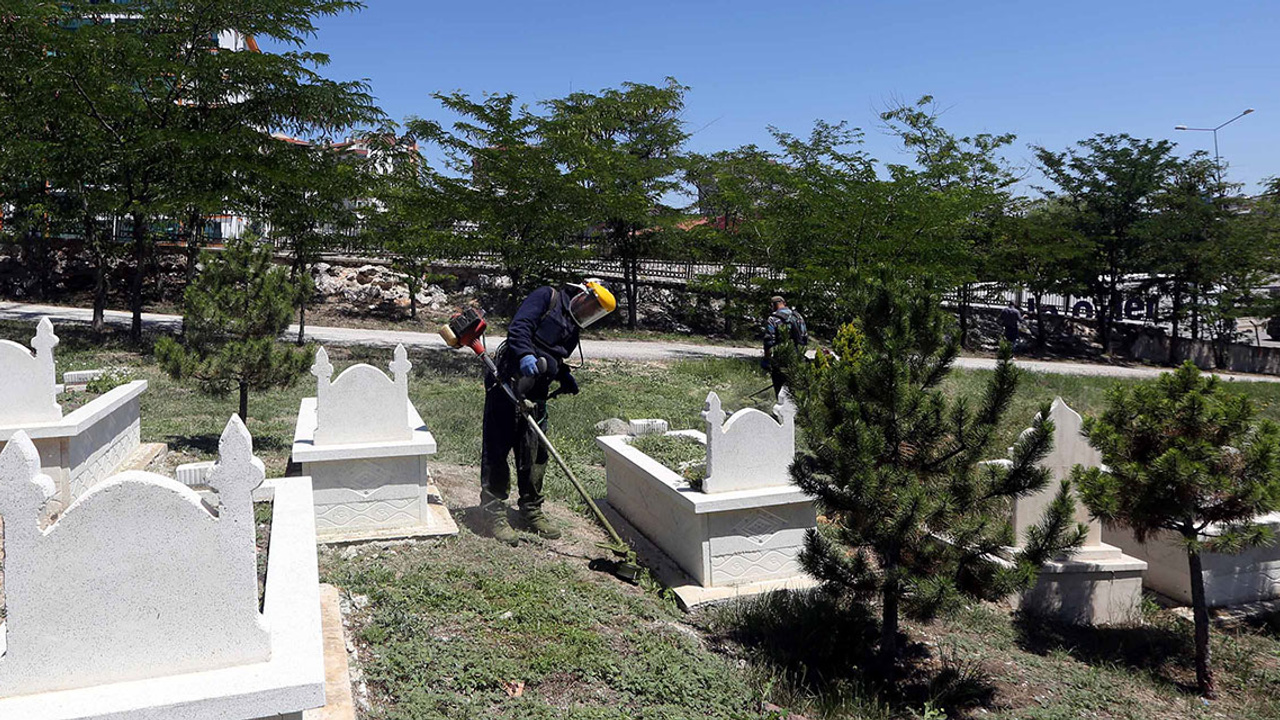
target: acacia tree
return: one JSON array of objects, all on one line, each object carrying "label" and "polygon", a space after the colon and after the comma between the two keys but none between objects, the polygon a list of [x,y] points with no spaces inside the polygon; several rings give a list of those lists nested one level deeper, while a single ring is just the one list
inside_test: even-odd
[{"label": "acacia tree", "polygon": [[240,419],[248,421],[249,391],[291,385],[308,367],[312,357],[308,349],[293,348],[277,341],[287,328],[299,293],[298,283],[290,277],[288,269],[274,264],[271,247],[258,243],[256,237],[246,236],[228,241],[223,251],[203,253],[200,272],[185,292],[182,342],[167,335],[156,343],[155,354],[164,370],[176,379],[193,378],[204,392],[220,397],[233,390],[238,391]]},{"label": "acacia tree", "polygon": [[[56,112],[74,115],[93,125],[103,154],[97,168],[86,168],[92,181],[112,188],[119,198],[116,214],[129,217],[132,240],[130,302],[133,318],[130,336],[140,341],[144,273],[153,244],[153,226],[163,214],[173,213],[203,194],[185,186],[194,176],[189,168],[198,165],[207,173],[229,177],[244,169],[239,164],[255,162],[269,132],[325,133],[381,117],[362,83],[335,82],[322,77],[314,69],[328,61],[325,55],[295,50],[280,52],[227,52],[220,47],[219,37],[237,35],[298,47],[315,31],[314,17],[335,15],[360,7],[353,0],[273,0],[251,3],[217,0],[195,4],[178,0],[130,0],[114,3],[74,0],[54,4],[35,0],[16,0],[19,13],[44,12],[46,32],[40,90],[65,99]],[[199,189],[231,185],[203,178]],[[35,122],[37,136],[45,125]],[[213,157],[219,162],[201,165]]]},{"label": "acacia tree", "polygon": [[1097,308],[1099,329],[1104,352],[1110,353],[1113,327],[1121,301],[1121,285],[1127,276],[1146,270],[1147,245],[1143,225],[1154,215],[1153,199],[1163,186],[1173,165],[1173,143],[1163,140],[1139,140],[1126,134],[1108,135],[1098,134],[1059,153],[1035,146],[1035,153],[1041,171],[1058,189],[1041,189],[1046,197],[1053,199],[1070,212],[1072,227],[1087,244],[1090,253],[1082,259],[1079,275],[1086,278]]},{"label": "acacia tree", "polygon": [[808,447],[799,453],[790,473],[797,484],[816,499],[831,521],[830,532],[809,531],[800,559],[804,569],[835,592],[863,600],[879,598],[882,616],[879,650],[882,669],[891,674],[898,657],[899,616],[904,605],[925,616],[963,596],[999,597],[1032,584],[1043,562],[1081,543],[1085,529],[1074,521],[1074,501],[1065,482],[1009,568],[987,560],[1015,542],[1007,504],[1012,499],[1044,488],[1051,476],[1038,464],[1051,449],[1053,427],[1045,407],[1012,449],[1011,465],[983,464],[1020,380],[1007,344],[981,398],[974,405],[966,398],[950,399],[940,388],[959,351],[950,316],[941,309],[938,296],[916,290],[901,291],[880,279],[867,292],[854,322],[859,335],[855,344],[846,337],[840,357],[805,366],[788,346],[798,410],[797,422],[808,438]]},{"label": "acacia tree", "polygon": [[412,118],[406,123],[412,137],[438,144],[445,151],[448,174],[436,174],[434,183],[448,203],[466,216],[456,242],[495,254],[503,273],[511,279],[515,297],[552,280],[567,259],[577,253],[572,241],[580,238],[586,225],[581,194],[567,178],[543,136],[543,119],[517,104],[513,94],[489,95],[479,102],[461,93],[433,95],[449,110],[462,118],[447,129],[432,121]]},{"label": "acacia tree", "polygon": [[1215,376],[1204,376],[1188,361],[1175,372],[1162,374],[1156,381],[1129,387],[1118,385],[1109,390],[1107,407],[1101,415],[1085,419],[1084,433],[1101,454],[1104,467],[1076,468],[1072,477],[1079,485],[1081,498],[1095,516],[1108,523],[1121,523],[1131,528],[1138,542],[1165,531],[1176,533],[1184,545],[1188,559],[1195,630],[1196,674],[1200,692],[1210,698],[1215,692],[1209,648],[1209,620],[1205,595],[1202,556],[1203,552],[1235,553],[1273,540],[1269,526],[1256,523],[1257,516],[1280,510],[1280,428],[1267,420],[1255,425],[1253,407],[1245,397],[1226,392]]},{"label": "acacia tree", "polygon": [[663,86],[631,83],[597,93],[578,92],[545,103],[551,113],[541,128],[558,161],[567,167],[569,180],[583,191],[589,215],[599,226],[606,256],[621,261],[628,327],[636,328],[640,261],[655,252],[655,245],[667,237],[660,229],[670,226],[678,217],[675,210],[662,204],[663,196],[680,188],[681,149],[688,136],[681,118],[687,88],[670,77]]},{"label": "acacia tree", "polygon": [[959,329],[961,346],[967,345],[974,282],[990,277],[993,257],[1006,218],[1014,202],[1011,189],[1019,178],[1017,171],[998,155],[1017,138],[1011,133],[958,136],[941,126],[939,111],[932,96],[925,95],[912,105],[899,103],[879,115],[887,127],[915,157],[914,180],[929,190],[926,203],[933,221],[923,225],[931,247],[930,258],[933,276],[959,289]]},{"label": "acacia tree", "polygon": [[859,283],[869,270],[894,255],[904,269],[911,263],[909,250],[903,245],[894,250],[886,220],[890,217],[891,183],[878,180],[875,160],[862,150],[862,132],[845,124],[817,121],[807,137],[799,137],[774,128],[769,130],[780,150],[750,162],[759,180],[749,182],[762,189],[758,209],[743,219],[741,232],[758,234],[786,278],[779,283],[795,299],[815,326],[837,327],[853,310],[844,300],[855,297]]},{"label": "acacia tree", "polygon": [[36,295],[42,298],[51,287],[56,240],[64,234],[80,234],[94,268],[93,327],[102,330],[113,237],[107,237],[102,219],[117,203],[112,189],[103,182],[104,139],[96,126],[74,112],[74,104],[65,93],[52,92],[47,50],[58,32],[56,6],[22,6],[23,14],[0,14],[0,138],[0,206],[7,210],[0,231],[20,248],[23,264],[37,271]]},{"label": "acacia tree", "polygon": [[1088,251],[1071,226],[1068,217],[1055,202],[1047,200],[1024,201],[1013,204],[1008,215],[1000,224],[1001,241],[992,248],[990,259],[998,279],[1028,290],[1034,303],[1037,346],[1047,346],[1046,313],[1043,300],[1047,293],[1072,293],[1085,286],[1081,278],[1072,273]]},{"label": "acacia tree", "polygon": [[[250,212],[269,227],[272,242],[283,248],[290,255],[290,275],[300,292],[297,304],[298,322],[297,345],[305,342],[307,307],[313,293],[311,270],[327,251],[341,245],[356,244],[361,240],[360,227],[373,186],[374,169],[369,159],[326,144],[274,139],[262,150],[249,185],[254,194]],[[380,149],[382,142],[370,141]]]},{"label": "acacia tree", "polygon": [[429,278],[433,264],[457,252],[458,223],[463,219],[454,204],[455,198],[441,189],[440,178],[415,162],[404,166],[398,171],[380,178],[377,194],[379,208],[369,216],[365,232],[390,256],[392,268],[403,277],[409,293],[411,319],[416,319],[418,307],[417,295]]}]

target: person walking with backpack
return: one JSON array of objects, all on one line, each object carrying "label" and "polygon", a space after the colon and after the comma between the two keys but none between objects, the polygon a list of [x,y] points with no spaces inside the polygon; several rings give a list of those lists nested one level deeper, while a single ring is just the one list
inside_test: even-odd
[{"label": "person walking with backpack", "polygon": [[766,318],[764,330],[764,354],[760,366],[770,372],[776,397],[787,383],[785,371],[773,357],[774,348],[785,339],[794,344],[802,359],[808,344],[807,326],[803,317],[800,313],[789,307],[782,296],[772,296],[771,301],[771,314]]}]

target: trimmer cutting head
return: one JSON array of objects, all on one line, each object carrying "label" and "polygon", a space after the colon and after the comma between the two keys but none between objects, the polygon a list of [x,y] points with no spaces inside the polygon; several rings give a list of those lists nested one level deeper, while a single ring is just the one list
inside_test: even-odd
[{"label": "trimmer cutting head", "polygon": [[439,333],[449,347],[454,348],[468,347],[478,355],[484,353],[483,336],[487,326],[482,309],[472,307],[453,315],[448,324],[441,327]]}]

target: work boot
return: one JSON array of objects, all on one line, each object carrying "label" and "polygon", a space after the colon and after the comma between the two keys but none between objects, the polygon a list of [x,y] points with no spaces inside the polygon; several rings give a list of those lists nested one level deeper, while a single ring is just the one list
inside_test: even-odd
[{"label": "work boot", "polygon": [[527,529],[545,539],[553,540],[561,538],[561,532],[540,508],[531,509],[522,512],[522,517]]},{"label": "work boot", "polygon": [[518,545],[519,539],[507,518],[505,507],[500,507],[495,511],[487,509],[485,511],[488,528],[493,538],[512,547]]}]

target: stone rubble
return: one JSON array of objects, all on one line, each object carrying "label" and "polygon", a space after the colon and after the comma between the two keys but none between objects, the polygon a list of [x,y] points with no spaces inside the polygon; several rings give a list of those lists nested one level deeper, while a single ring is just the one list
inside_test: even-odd
[{"label": "stone rubble", "polygon": [[[384,266],[370,264],[354,267],[319,262],[312,267],[312,275],[317,298],[325,302],[341,302],[372,311],[409,308],[410,303],[409,293],[402,274]],[[416,297],[419,309],[439,310],[448,304],[448,295],[439,285],[427,285],[420,289]]]}]

